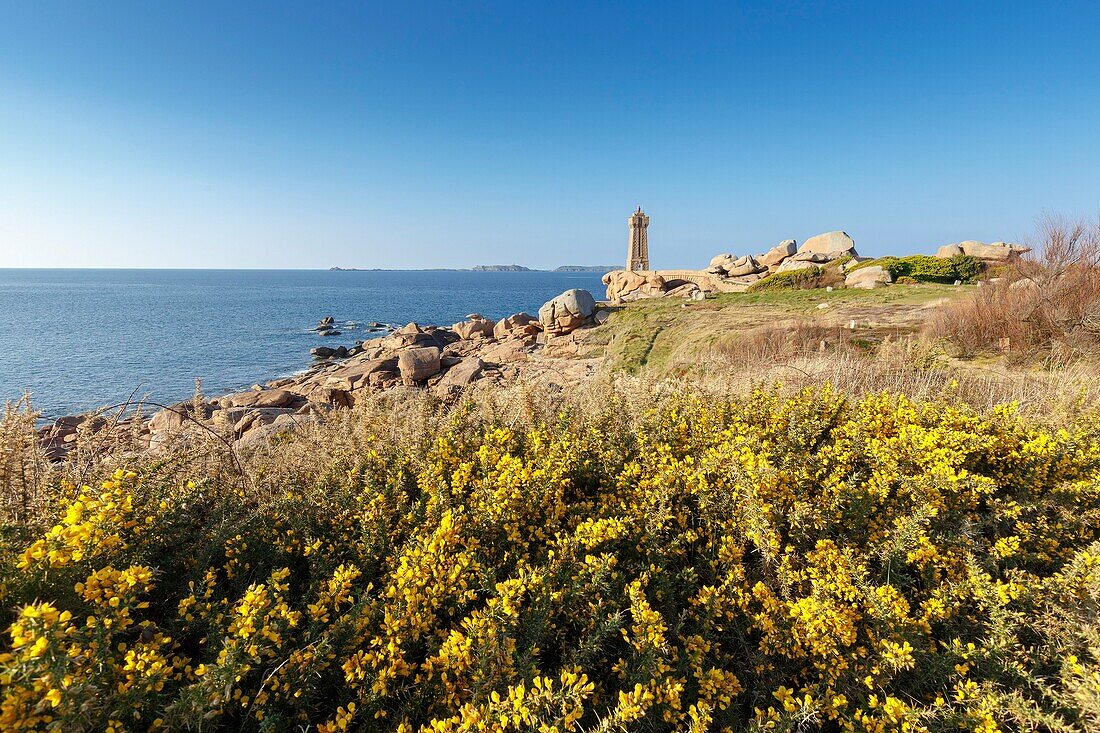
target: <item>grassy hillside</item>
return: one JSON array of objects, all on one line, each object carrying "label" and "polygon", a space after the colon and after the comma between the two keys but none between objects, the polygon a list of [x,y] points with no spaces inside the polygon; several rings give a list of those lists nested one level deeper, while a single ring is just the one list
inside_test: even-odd
[{"label": "grassy hillside", "polygon": [[918,331],[930,304],[961,295],[971,289],[948,286],[925,285],[917,287],[889,288],[874,290],[796,290],[722,294],[700,303],[661,299],[635,302],[617,308],[609,322],[609,328],[592,332],[591,339],[604,345],[614,368],[633,373],[644,371],[663,373],[689,367],[692,361],[704,361],[710,353],[764,330],[776,328],[786,329],[796,324],[823,329],[847,328],[854,318],[864,335],[902,334]]},{"label": "grassy hillside", "polygon": [[[903,378],[916,367],[921,381],[943,382],[961,377],[965,383],[990,377],[946,357],[943,348],[923,337],[927,322],[946,303],[970,297],[975,289],[967,286],[920,285],[872,290],[794,290],[720,295],[701,303],[658,300],[641,301],[617,308],[606,326],[584,335],[584,341],[593,352],[605,356],[608,370],[655,376],[719,377],[736,383],[741,390],[776,379],[810,385],[829,380],[855,390],[882,388],[904,389]],[[925,395],[930,385],[913,383],[907,385]],[[1001,375],[1006,383],[1018,380],[1019,375]],[[943,362],[939,371],[928,369],[933,361]]]}]

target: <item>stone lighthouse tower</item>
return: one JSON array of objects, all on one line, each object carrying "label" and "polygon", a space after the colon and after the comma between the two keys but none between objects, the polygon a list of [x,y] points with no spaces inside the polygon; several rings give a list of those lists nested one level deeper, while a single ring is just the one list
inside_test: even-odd
[{"label": "stone lighthouse tower", "polygon": [[650,219],[644,213],[639,205],[628,221],[630,233],[627,266],[627,271],[649,270],[647,230]]}]

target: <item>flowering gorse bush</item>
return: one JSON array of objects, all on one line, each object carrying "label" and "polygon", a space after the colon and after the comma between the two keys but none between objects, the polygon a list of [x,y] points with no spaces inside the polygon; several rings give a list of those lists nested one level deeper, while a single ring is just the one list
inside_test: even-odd
[{"label": "flowering gorse bush", "polygon": [[554,420],[522,425],[460,415],[425,448],[371,442],[306,485],[293,481],[262,501],[221,478],[168,483],[155,466],[115,474],[100,487],[61,490],[56,525],[4,550],[2,586],[7,632],[0,658],[0,728],[74,730],[192,729],[453,731],[768,730],[938,731],[1095,730],[1100,723],[1100,420],[1087,414],[1057,430],[1033,425],[1005,407],[984,414],[953,402],[918,403],[886,393],[852,402],[826,387],[788,397],[766,390],[734,403],[681,394],[637,418],[594,422],[566,409]]}]

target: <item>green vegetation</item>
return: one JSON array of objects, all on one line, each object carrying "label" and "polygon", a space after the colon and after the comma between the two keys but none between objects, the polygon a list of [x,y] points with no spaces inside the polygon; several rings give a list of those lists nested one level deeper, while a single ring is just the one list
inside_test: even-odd
[{"label": "green vegetation", "polygon": [[824,272],[824,268],[815,266],[806,268],[773,273],[754,283],[746,291],[752,293],[768,291],[805,289],[816,288]]},{"label": "green vegetation", "polygon": [[[853,318],[863,320],[871,316],[882,322],[886,333],[917,331],[926,313],[924,307],[932,300],[959,296],[970,289],[936,285],[922,285],[908,288],[882,288],[874,290],[774,289],[753,292],[720,294],[701,303],[685,303],[679,300],[654,299],[637,301],[615,308],[607,325],[582,332],[590,355],[605,357],[608,369],[635,374],[678,375],[713,364],[714,355],[733,345],[750,343],[761,330],[800,331],[795,325],[803,321],[847,324]],[[818,338],[804,348],[817,348],[822,338]],[[817,309],[827,303],[827,310]]]},{"label": "green vegetation", "polygon": [[747,292],[754,293],[769,291],[798,290],[823,288],[829,285],[837,286],[843,283],[842,267],[853,259],[847,254],[836,259],[818,266],[809,267],[797,270],[789,270],[770,274],[750,286]]},{"label": "green vegetation", "polygon": [[845,254],[838,258],[830,261],[821,266],[825,270],[843,267],[854,258],[849,254]]},{"label": "green vegetation", "polygon": [[984,274],[986,267],[984,262],[976,257],[961,254],[953,256],[950,260],[958,276],[958,279],[965,283],[970,283],[977,282]]},{"label": "green vegetation", "polygon": [[912,255],[904,257],[888,256],[860,263],[849,271],[853,271],[871,266],[880,266],[889,272],[896,282],[905,277],[910,281],[929,283],[951,284],[957,280],[966,283],[975,282],[983,273],[983,265],[980,259],[965,255],[957,255],[949,259],[925,255]]}]

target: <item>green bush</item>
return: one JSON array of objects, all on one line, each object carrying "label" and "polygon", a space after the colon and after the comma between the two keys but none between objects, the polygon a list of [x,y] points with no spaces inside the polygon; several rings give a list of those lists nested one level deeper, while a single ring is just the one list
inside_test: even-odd
[{"label": "green bush", "polygon": [[823,272],[823,267],[814,267],[773,273],[751,285],[746,292],[752,293],[781,290],[807,289],[815,287]]},{"label": "green bush", "polygon": [[958,279],[966,283],[970,283],[975,282],[980,279],[985,269],[985,265],[982,260],[972,256],[959,254],[950,259],[958,275]]},{"label": "green bush", "polygon": [[898,281],[902,278],[909,278],[918,282],[951,284],[958,280],[971,283],[979,277],[983,269],[982,260],[966,255],[958,255],[949,259],[923,255],[912,255],[904,257],[889,256],[867,261],[859,264],[850,271],[861,269],[870,266],[881,266],[890,273],[894,280]]}]

